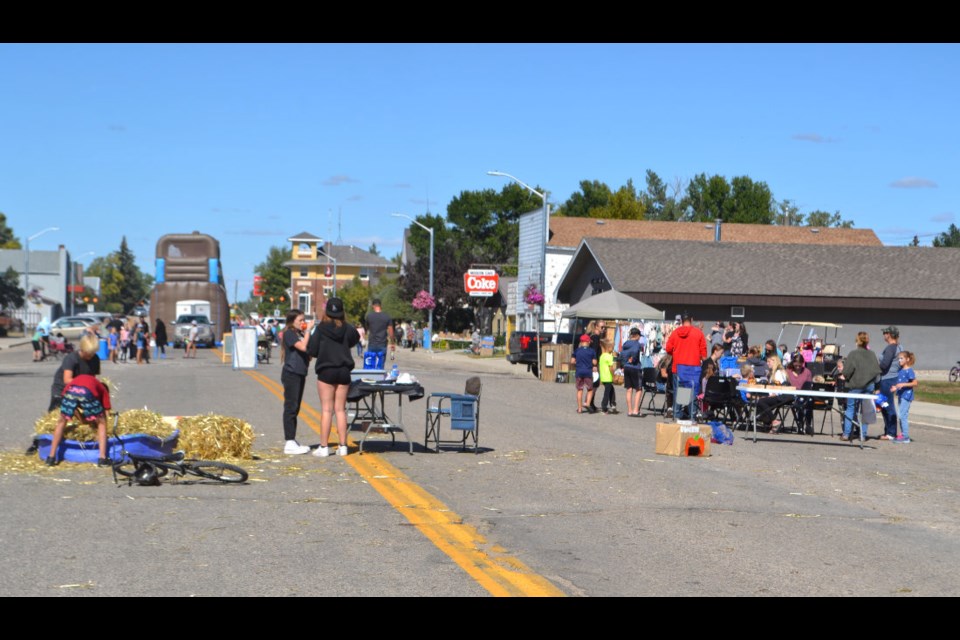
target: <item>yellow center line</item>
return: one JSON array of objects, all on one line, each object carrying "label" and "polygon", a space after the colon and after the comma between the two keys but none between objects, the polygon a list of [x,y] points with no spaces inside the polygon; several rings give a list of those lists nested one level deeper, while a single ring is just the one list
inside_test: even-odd
[{"label": "yellow center line", "polygon": [[[491,543],[474,527],[464,523],[463,519],[440,500],[412,481],[408,476],[378,455],[369,452],[362,455],[353,455],[343,458],[360,476],[440,550],[446,554],[481,586],[494,596],[565,596],[562,591],[497,545]],[[256,371],[244,371],[248,376],[258,382],[279,399],[283,401],[282,384]],[[320,412],[304,402],[299,418],[319,434]],[[348,437],[348,444],[357,444]]]}]

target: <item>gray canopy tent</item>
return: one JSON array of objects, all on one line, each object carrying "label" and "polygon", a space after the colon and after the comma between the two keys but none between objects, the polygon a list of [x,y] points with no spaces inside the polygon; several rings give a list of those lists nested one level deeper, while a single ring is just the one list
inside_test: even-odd
[{"label": "gray canopy tent", "polygon": [[664,312],[656,309],[630,296],[614,290],[611,290],[592,296],[566,309],[562,314],[562,318],[625,320],[663,320],[665,316]]}]

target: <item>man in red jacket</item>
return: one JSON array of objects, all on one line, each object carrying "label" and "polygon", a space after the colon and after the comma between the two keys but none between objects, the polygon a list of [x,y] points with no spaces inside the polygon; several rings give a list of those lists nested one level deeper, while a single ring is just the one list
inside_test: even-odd
[{"label": "man in red jacket", "polygon": [[666,345],[666,351],[673,356],[674,391],[674,419],[681,419],[680,407],[677,401],[678,391],[681,386],[693,388],[686,416],[688,420],[693,420],[696,415],[695,409],[698,395],[700,391],[700,366],[703,359],[707,357],[706,340],[702,331],[693,325],[693,318],[689,312],[684,312],[681,317],[682,325],[673,331],[670,335]]}]

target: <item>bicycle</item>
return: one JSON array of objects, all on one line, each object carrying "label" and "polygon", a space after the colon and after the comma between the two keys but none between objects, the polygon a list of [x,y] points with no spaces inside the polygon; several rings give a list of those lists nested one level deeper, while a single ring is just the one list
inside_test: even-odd
[{"label": "bicycle", "polygon": [[143,486],[156,486],[160,484],[160,479],[171,473],[175,481],[180,478],[189,475],[230,484],[245,483],[248,479],[248,472],[241,467],[219,461],[209,461],[185,458],[185,452],[181,451],[161,456],[142,456],[129,453],[125,449],[123,441],[117,431],[119,416],[114,416],[114,435],[121,447],[121,458],[113,462],[112,469],[115,484],[120,485],[119,475],[126,478],[129,487],[135,482]]},{"label": "bicycle", "polygon": [[960,361],[958,361],[956,366],[954,366],[949,370],[948,378],[951,383],[954,383],[960,380]]}]

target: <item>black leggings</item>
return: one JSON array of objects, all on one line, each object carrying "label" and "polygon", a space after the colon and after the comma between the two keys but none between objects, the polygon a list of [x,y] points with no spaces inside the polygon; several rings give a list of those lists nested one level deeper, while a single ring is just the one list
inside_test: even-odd
[{"label": "black leggings", "polygon": [[296,440],[297,420],[305,387],[306,376],[288,372],[284,370],[281,374],[281,380],[284,391],[284,402],[282,420],[285,440]]}]

